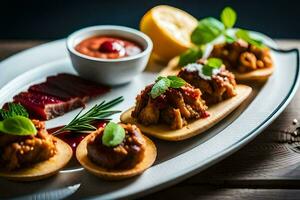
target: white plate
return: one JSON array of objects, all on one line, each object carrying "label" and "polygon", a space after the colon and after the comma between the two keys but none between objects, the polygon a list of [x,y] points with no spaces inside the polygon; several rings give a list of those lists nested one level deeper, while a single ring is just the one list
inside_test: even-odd
[{"label": "white plate", "polygon": [[[297,50],[272,52],[276,67],[275,72],[265,85],[258,90],[256,95],[246,101],[234,112],[218,124],[204,133],[185,141],[177,142],[167,142],[154,140],[158,148],[158,159],[152,167],[139,177],[119,182],[108,182],[100,180],[74,164],[61,171],[57,176],[42,181],[27,183],[16,183],[0,179],[0,197],[38,199],[59,199],[67,197],[71,199],[84,198],[111,199],[125,197],[134,197],[152,192],[184,179],[208,167],[224,158],[240,148],[252,139],[265,128],[282,112],[296,92],[299,82],[299,54]],[[47,76],[63,72],[75,73],[67,56],[64,39],[30,49],[5,60],[0,65],[0,106],[11,99],[18,92],[26,89],[31,84],[43,81]],[[88,107],[104,99],[108,100],[121,95],[125,96],[125,101],[116,107],[123,110],[133,105],[136,94],[147,84],[154,80],[156,75],[149,73],[143,73],[129,84],[114,89],[109,93],[89,103]],[[78,109],[46,123],[48,128],[67,123],[79,110]],[[274,44],[270,39],[265,38],[269,43]],[[118,121],[119,114],[113,118]]]}]

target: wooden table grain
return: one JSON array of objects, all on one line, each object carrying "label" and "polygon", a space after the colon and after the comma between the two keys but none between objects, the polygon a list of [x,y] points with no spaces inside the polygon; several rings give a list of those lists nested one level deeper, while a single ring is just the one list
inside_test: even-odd
[{"label": "wooden table grain", "polygon": [[[300,199],[300,127],[300,92],[298,91],[295,97],[281,115],[264,131],[251,142],[237,152],[217,164],[202,172],[178,184],[157,192],[144,197],[142,199],[186,199],[277,199]],[[32,41],[0,40],[0,60],[20,51],[47,42],[45,41]],[[300,40],[276,40],[281,48],[300,48]],[[293,124],[294,119],[299,120],[298,124]]]}]

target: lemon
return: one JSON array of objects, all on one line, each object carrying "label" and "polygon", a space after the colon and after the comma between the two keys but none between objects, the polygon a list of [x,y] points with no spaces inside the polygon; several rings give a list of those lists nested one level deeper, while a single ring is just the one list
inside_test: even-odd
[{"label": "lemon", "polygon": [[140,30],[148,35],[152,40],[154,45],[153,49],[153,53],[162,59],[166,61],[182,53],[192,46],[190,39],[190,35],[197,25],[198,21],[192,16],[186,12],[177,8],[165,5],[161,5],[153,8],[146,13],[143,17],[140,23]]}]

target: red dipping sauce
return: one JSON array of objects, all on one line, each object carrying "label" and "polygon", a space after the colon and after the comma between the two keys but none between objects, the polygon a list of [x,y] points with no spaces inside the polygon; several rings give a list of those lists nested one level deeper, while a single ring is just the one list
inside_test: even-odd
[{"label": "red dipping sauce", "polygon": [[75,50],[82,54],[93,57],[97,58],[110,59],[115,59],[132,56],[136,55],[142,52],[143,51],[141,47],[139,45],[132,41],[125,39],[117,37],[107,36],[96,36],[85,39],[78,44],[75,46]]},{"label": "red dipping sauce", "polygon": [[[80,142],[88,135],[90,134],[86,133],[76,132],[70,131],[66,131],[56,135],[56,136],[68,144],[69,144],[73,151],[74,154],[76,151],[76,149]],[[105,120],[100,122],[95,122],[97,123],[93,124],[97,129],[105,126],[106,124]],[[60,127],[56,127],[48,129],[47,130],[50,135],[64,126],[58,126]]]}]

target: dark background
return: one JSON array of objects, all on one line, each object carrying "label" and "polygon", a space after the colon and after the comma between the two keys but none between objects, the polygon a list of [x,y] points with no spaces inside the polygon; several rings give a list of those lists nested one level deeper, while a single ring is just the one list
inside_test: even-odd
[{"label": "dark background", "polygon": [[0,0],[0,20],[1,24],[0,39],[52,39],[63,38],[75,30],[88,26],[106,24],[121,25],[138,28],[140,19],[146,11],[156,5],[163,4],[171,5],[183,9],[199,19],[208,16],[218,17],[223,7],[230,5],[238,12],[238,19],[237,26],[256,31],[262,32],[274,38],[300,38],[300,1],[293,1],[283,0],[279,1],[263,0],[238,0],[234,1],[216,0],[170,0],[164,1],[156,0],[152,1],[148,0],[133,1],[109,0],[102,1],[98,0],[87,0],[83,1],[77,0],[54,0],[50,1],[14,0]]}]

